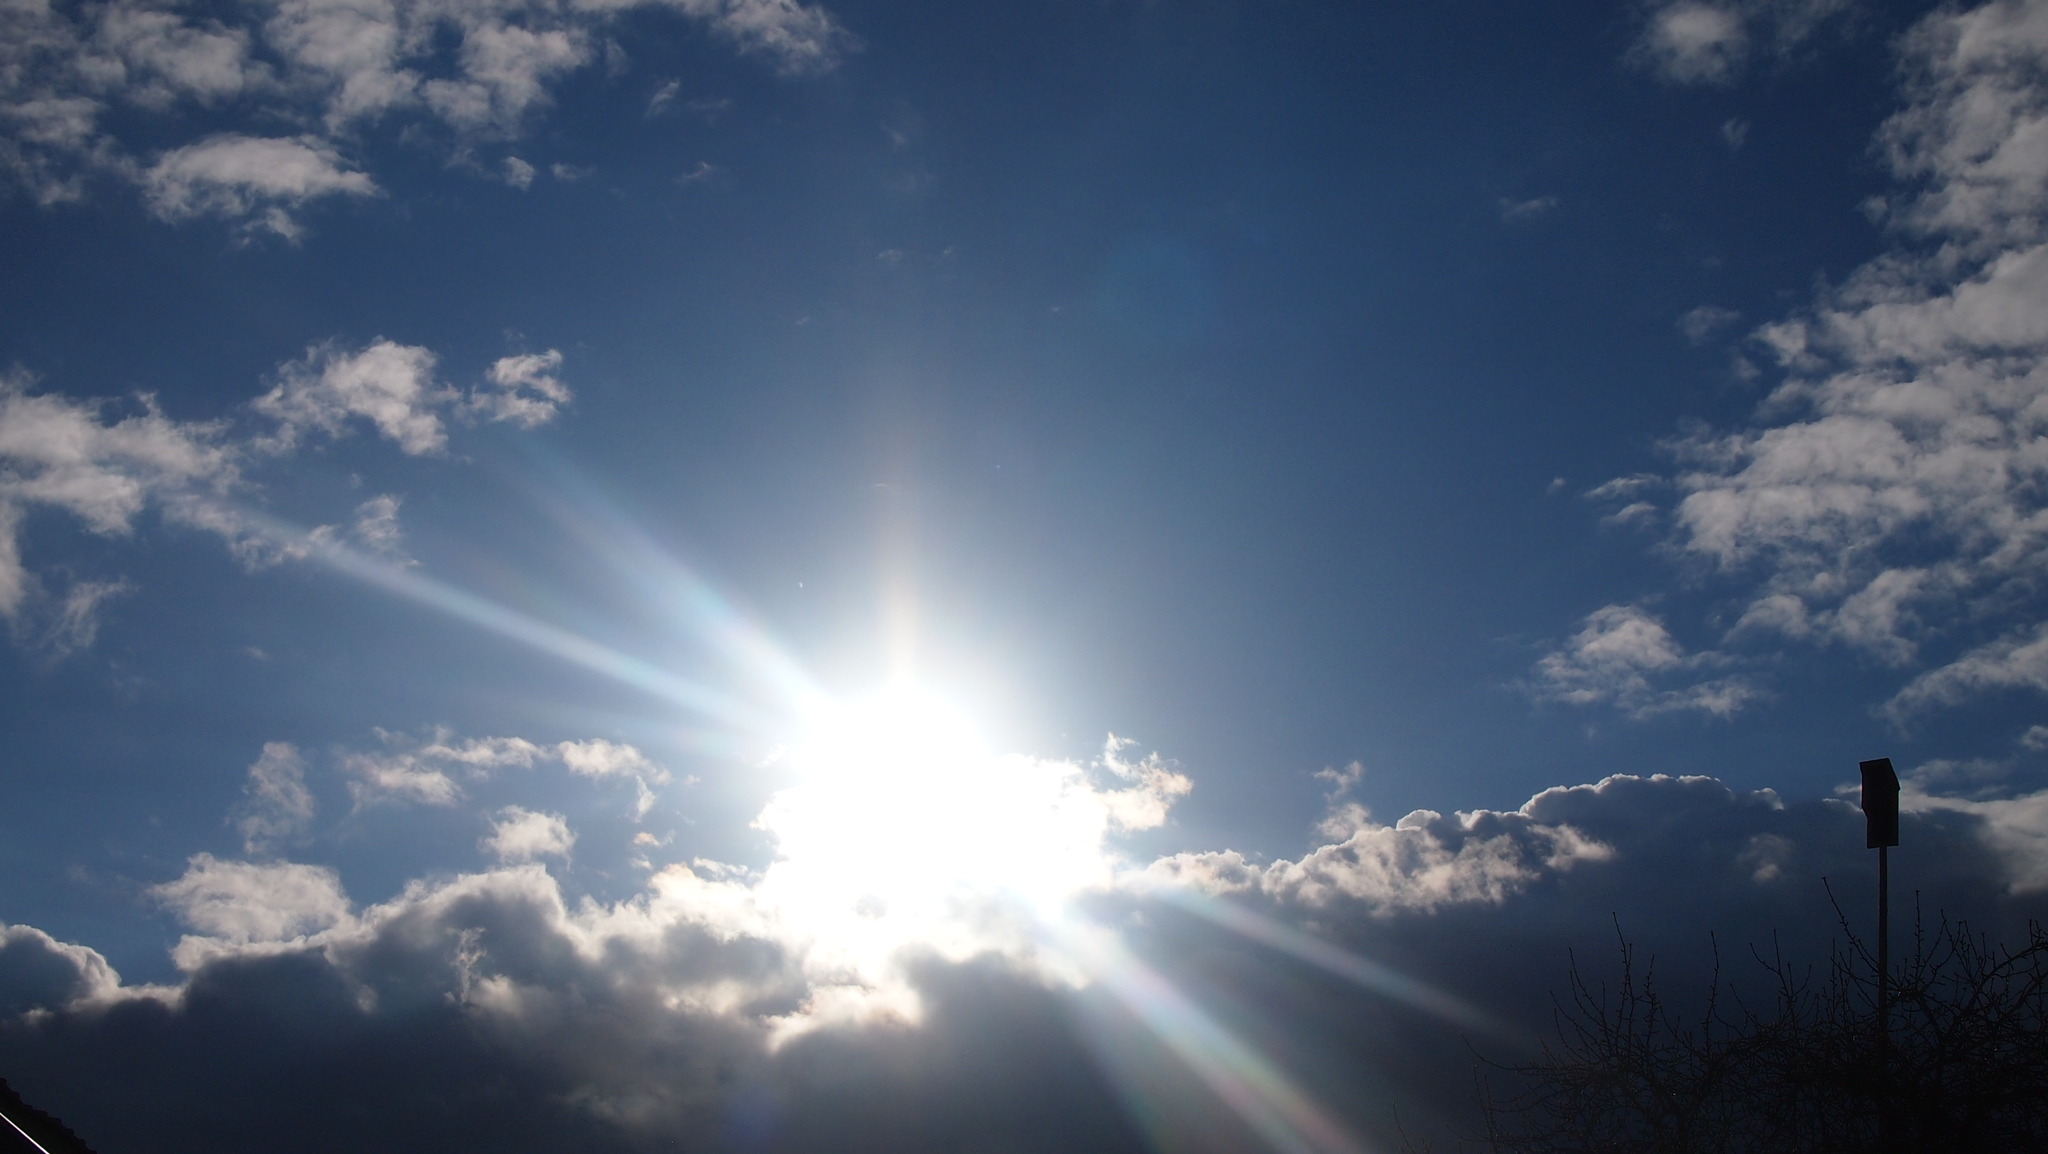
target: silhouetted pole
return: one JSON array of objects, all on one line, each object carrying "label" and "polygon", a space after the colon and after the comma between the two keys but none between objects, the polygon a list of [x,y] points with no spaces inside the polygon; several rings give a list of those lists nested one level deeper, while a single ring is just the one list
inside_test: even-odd
[{"label": "silhouetted pole", "polygon": [[1889,1001],[1888,848],[1899,844],[1899,781],[1888,757],[1859,762],[1862,780],[1861,806],[1866,816],[1867,848],[1878,849],[1878,945],[1876,1002],[1880,1090],[1883,1099],[1879,1115],[1881,1149],[1891,1150],[1888,1020]]}]

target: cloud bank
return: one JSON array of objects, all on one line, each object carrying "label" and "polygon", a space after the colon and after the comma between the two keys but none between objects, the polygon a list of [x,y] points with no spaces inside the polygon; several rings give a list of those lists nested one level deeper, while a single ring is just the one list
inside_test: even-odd
[{"label": "cloud bank", "polygon": [[[232,1139],[262,1148],[311,1133],[338,1144],[430,1144],[520,1121],[502,1136],[506,1149],[801,1148],[955,1149],[992,1124],[1023,1149],[1071,1144],[1138,1149],[1146,1087],[1180,1078],[1175,1054],[1100,990],[1117,977],[1062,963],[1053,945],[964,910],[953,934],[898,939],[884,969],[863,969],[805,925],[777,916],[772,873],[702,862],[669,864],[622,900],[575,899],[574,833],[559,813],[508,805],[482,811],[492,865],[419,877],[382,902],[357,902],[334,868],[311,862],[193,855],[183,873],[148,892],[187,929],[171,952],[184,977],[172,987],[129,987],[97,952],[18,925],[0,932],[0,1062],[93,1143],[182,1151]],[[1853,801],[1786,804],[1769,791],[1738,792],[1708,778],[1623,777],[1543,791],[1514,811],[1415,812],[1388,827],[1358,810],[1350,833],[1296,858],[1260,863],[1226,850],[1131,864],[1095,890],[1095,911],[1167,980],[1212,1001],[1308,1015],[1379,1015],[1342,1060],[1378,1072],[1333,1106],[1370,1134],[1397,1098],[1411,1127],[1469,1100],[1469,1056],[1455,1029],[1343,982],[1305,987],[1284,956],[1157,904],[1160,884],[1217,896],[1342,950],[1425,980],[1523,1029],[1541,1029],[1543,991],[1560,984],[1568,950],[1612,940],[1611,916],[1648,949],[1676,950],[1666,981],[1688,980],[1710,930],[1732,951],[1748,940],[1818,950],[1833,927],[1824,877],[1859,910],[1870,870]],[[2008,788],[1969,798],[1931,791],[1941,767],[1908,777],[1899,881],[1995,935],[2048,903],[2048,801]],[[548,745],[515,739],[442,740],[449,761],[501,769]],[[252,773],[251,798],[268,790],[296,814],[286,747],[269,746]],[[1192,1085],[1176,1112],[1202,1117],[1208,1093]],[[1137,1047],[1147,1072],[1118,1072]],[[121,1070],[119,1079],[80,1077],[87,1068]]]}]

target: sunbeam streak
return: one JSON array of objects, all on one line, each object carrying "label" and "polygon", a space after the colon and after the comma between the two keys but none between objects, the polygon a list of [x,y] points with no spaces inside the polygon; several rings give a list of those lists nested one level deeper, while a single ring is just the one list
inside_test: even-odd
[{"label": "sunbeam streak", "polygon": [[638,658],[408,568],[368,556],[331,540],[324,540],[281,521],[250,510],[237,509],[237,516],[259,527],[275,542],[352,578],[616,680],[719,722],[763,733],[772,731],[772,720],[759,709],[736,698]]},{"label": "sunbeam streak", "polygon": [[[909,683],[864,700],[837,702],[723,598],[614,513],[552,499],[550,508],[571,533],[625,577],[651,604],[773,691],[780,709],[769,711],[458,587],[245,509],[236,513],[287,549],[364,583],[609,677],[722,723],[765,734],[796,723],[805,733],[788,755],[798,779],[771,799],[755,824],[777,840],[777,860],[752,882],[671,873],[668,885],[678,895],[735,910],[800,953],[820,987],[777,1036],[794,1036],[833,1018],[917,1017],[917,996],[897,971],[903,950],[922,948],[960,959],[989,952],[1039,960],[1053,978],[1104,989],[1255,1133],[1280,1154],[1365,1154],[1358,1140],[1274,1064],[1129,951],[1114,930],[1086,921],[1072,899],[1116,887],[1122,861],[1107,836],[1158,824],[1188,781],[1155,759],[1127,763],[1114,736],[1095,766],[994,754],[952,705]],[[1483,1014],[1425,985],[1245,911],[1177,890],[1157,895],[1219,925],[1459,1024],[1492,1030]],[[1089,779],[1098,770],[1122,787],[1104,789]]]},{"label": "sunbeam streak", "polygon": [[557,525],[638,592],[648,605],[710,644],[740,670],[761,681],[798,712],[809,715],[825,702],[825,692],[804,668],[726,598],[617,509],[616,505],[575,473],[557,463],[547,463],[548,486],[528,485],[529,496]]},{"label": "sunbeam streak", "polygon": [[1225,1028],[1165,978],[1135,957],[1113,933],[1101,927],[1068,923],[1049,926],[1062,952],[1137,1018],[1224,1103],[1274,1149],[1285,1154],[1365,1154],[1365,1148],[1349,1130],[1309,1098],[1274,1063]]},{"label": "sunbeam streak", "polygon": [[1466,1002],[1392,968],[1317,939],[1250,910],[1180,887],[1159,887],[1150,895],[1256,942],[1289,955],[1363,987],[1470,1030],[1517,1042],[1524,1041],[1522,1033]]}]

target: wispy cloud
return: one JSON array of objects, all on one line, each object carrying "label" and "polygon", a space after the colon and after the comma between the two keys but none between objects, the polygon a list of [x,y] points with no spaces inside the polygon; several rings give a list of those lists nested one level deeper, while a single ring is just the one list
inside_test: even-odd
[{"label": "wispy cloud", "polygon": [[[1895,717],[2002,687],[2048,688],[2033,656],[2043,580],[2048,578],[2048,467],[2035,448],[2048,423],[2048,153],[2036,146],[2048,117],[2041,78],[2048,61],[2048,3],[2013,3],[1934,13],[1906,37],[1905,102],[1878,134],[1901,191],[1882,205],[1895,247],[1817,296],[1809,307],[1758,330],[1754,340],[1774,357],[1783,378],[1748,428],[1687,430],[1667,444],[1676,461],[1671,548],[1739,588],[1737,634],[1840,644],[1904,669],[1924,659],[1928,647],[1975,638],[1938,668],[1921,672],[1885,707]],[[1554,655],[1539,682],[1586,681],[1570,695],[1601,697],[1600,680],[1577,657]],[[1730,312],[1695,310],[1679,322],[1689,338],[1702,340],[1736,318]]]},{"label": "wispy cloud", "polygon": [[557,350],[501,358],[467,391],[435,379],[437,357],[428,349],[380,339],[352,352],[330,341],[279,367],[274,385],[231,419],[186,422],[165,414],[150,393],[122,403],[35,392],[33,379],[22,373],[0,374],[0,613],[21,636],[59,653],[92,645],[102,605],[134,588],[122,579],[77,580],[52,600],[23,558],[20,533],[24,513],[37,507],[63,511],[100,536],[128,536],[144,509],[155,508],[168,520],[223,536],[237,559],[253,567],[306,556],[308,547],[349,541],[368,552],[404,562],[396,496],[386,494],[359,504],[348,527],[323,526],[306,535],[283,535],[244,510],[237,500],[258,490],[250,475],[316,438],[340,440],[363,426],[373,429],[410,456],[430,456],[446,452],[449,419],[503,421],[528,429],[550,421],[573,396],[558,376],[563,357]]},{"label": "wispy cloud", "polygon": [[1502,198],[1497,201],[1497,207],[1501,220],[1506,223],[1520,223],[1546,216],[1558,210],[1561,204],[1560,199],[1552,194],[1524,200]]}]

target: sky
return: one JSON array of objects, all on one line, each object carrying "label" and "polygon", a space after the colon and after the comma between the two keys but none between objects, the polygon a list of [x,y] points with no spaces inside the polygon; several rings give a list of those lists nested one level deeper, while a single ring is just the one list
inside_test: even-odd
[{"label": "sky", "polygon": [[1869,931],[1856,762],[1890,756],[1905,780],[1899,899],[2006,934],[2048,908],[2048,2],[1637,0],[1565,6],[1112,0],[1015,5],[707,0],[3,0],[0,43],[0,1075],[101,1149],[1271,1150],[1335,1154],[1473,1132],[1473,1060],[1529,1054],[1571,965],[1637,940],[1685,982],[1709,945],[1770,940],[1825,958],[1831,933]]}]

